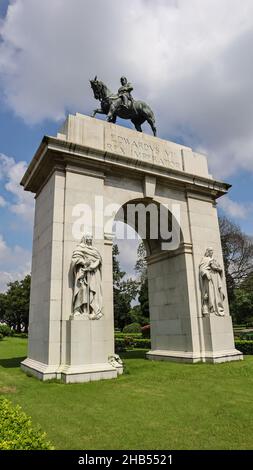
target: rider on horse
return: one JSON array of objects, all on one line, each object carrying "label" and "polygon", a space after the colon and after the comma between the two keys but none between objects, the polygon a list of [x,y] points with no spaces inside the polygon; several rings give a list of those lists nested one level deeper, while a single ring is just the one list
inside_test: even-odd
[{"label": "rider on horse", "polygon": [[134,125],[137,131],[142,132],[141,125],[146,121],[148,122],[152,129],[154,136],[156,135],[155,119],[154,114],[150,107],[145,102],[132,100],[131,92],[133,89],[132,85],[127,81],[126,77],[121,77],[121,86],[119,89],[117,94],[113,94],[109,88],[101,81],[97,80],[97,76],[95,76],[94,80],[90,80],[95,99],[99,100],[101,104],[101,107],[93,111],[92,116],[93,118],[98,113],[107,115],[107,121],[109,122],[116,123],[117,116],[123,119],[130,119]]},{"label": "rider on horse", "polygon": [[124,107],[129,108],[129,101],[131,102],[131,106],[133,106],[133,98],[131,94],[131,92],[133,89],[132,84],[127,81],[126,77],[121,77],[120,81],[122,86],[121,86],[118,91],[118,96],[121,97],[122,103]]}]

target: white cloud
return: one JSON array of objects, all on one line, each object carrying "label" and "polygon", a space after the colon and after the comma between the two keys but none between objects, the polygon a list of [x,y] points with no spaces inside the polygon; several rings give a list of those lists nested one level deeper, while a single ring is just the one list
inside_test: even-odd
[{"label": "white cloud", "polygon": [[[20,186],[20,182],[25,171],[27,167],[26,162],[21,161],[17,162],[11,157],[9,157],[3,154],[0,154],[0,180],[2,180],[6,191],[9,193],[10,198],[7,203],[4,199],[5,204],[2,205],[8,205],[10,211],[20,216],[27,221],[31,222],[33,220],[34,212],[34,198],[32,194],[24,191],[23,187]],[[0,206],[1,206],[1,201],[2,197],[0,195]]]},{"label": "white cloud", "polygon": [[118,245],[119,251],[119,255],[118,257],[120,264],[121,269],[127,273],[126,279],[129,277],[135,278],[136,276],[134,269],[137,259],[137,249],[141,239],[132,227],[120,221],[116,221],[113,227],[113,231],[115,236],[114,243]]},{"label": "white cloud", "polygon": [[7,287],[7,283],[10,282],[23,279],[25,275],[29,273],[31,268],[31,252],[23,248],[18,245],[13,246],[9,246],[3,238],[3,237],[0,233],[0,292],[5,291]]},{"label": "white cloud", "polygon": [[5,207],[7,204],[6,200],[0,195],[0,207]]},{"label": "white cloud", "polygon": [[227,196],[224,196],[224,197],[218,200],[218,207],[220,207],[225,215],[229,217],[231,217],[235,219],[246,219],[252,212],[253,214],[253,204],[251,203],[245,204],[247,203],[239,203],[232,200]]},{"label": "white cloud", "polygon": [[119,77],[124,73],[134,84],[134,96],[148,101],[156,113],[159,134],[167,138],[183,137],[188,145],[205,149],[210,156],[211,170],[220,177],[225,177],[239,169],[253,170],[253,139],[252,135],[253,119],[253,89],[252,85],[253,65],[253,0],[155,0],[106,0],[76,0],[72,3],[68,0],[19,0],[12,2],[1,28],[2,42],[0,46],[0,72],[7,102],[17,115],[32,123],[48,118],[56,120],[63,118],[67,110],[89,113],[96,106],[87,80],[97,74],[115,91],[119,85]]}]

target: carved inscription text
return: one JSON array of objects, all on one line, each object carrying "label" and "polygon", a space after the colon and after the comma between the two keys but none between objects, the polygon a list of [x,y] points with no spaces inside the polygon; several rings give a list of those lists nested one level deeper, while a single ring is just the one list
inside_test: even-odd
[{"label": "carved inscription text", "polygon": [[181,157],[180,152],[170,148],[167,144],[160,141],[154,143],[140,139],[136,139],[134,140],[127,136],[118,135],[114,133],[108,133],[105,137],[105,150],[114,153],[142,161],[155,165],[181,170],[182,170]]}]

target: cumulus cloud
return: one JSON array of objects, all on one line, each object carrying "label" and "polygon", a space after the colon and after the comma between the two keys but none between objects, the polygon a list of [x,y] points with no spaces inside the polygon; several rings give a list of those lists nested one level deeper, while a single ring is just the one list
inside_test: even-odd
[{"label": "cumulus cloud", "polygon": [[240,169],[253,171],[253,139],[252,135],[253,117],[253,89],[252,85],[253,63],[253,0],[165,0],[116,0],[74,0],[46,0],[42,2],[31,0],[12,0],[8,13],[0,28],[2,41],[0,45],[0,72],[5,94],[5,99],[15,113],[32,124],[47,118],[57,120],[62,119],[68,110],[89,113],[95,106],[87,80],[97,74],[115,91],[119,85],[119,78],[123,73],[134,83],[134,96],[149,102],[157,117],[159,135],[167,138],[184,140],[186,144],[206,151],[210,156],[211,169],[218,177],[225,177]]},{"label": "cumulus cloud", "polygon": [[230,199],[228,196],[224,196],[224,197],[218,200],[218,207],[220,207],[225,215],[229,217],[231,217],[235,219],[245,219],[252,214],[253,214],[253,204],[251,203],[248,204],[244,203],[239,203]]},{"label": "cumulus cloud", "polygon": [[7,283],[10,282],[23,279],[26,274],[30,273],[31,265],[31,252],[23,248],[18,245],[13,246],[9,246],[6,242],[0,233],[0,292],[5,291],[7,287]]},{"label": "cumulus cloud", "polygon": [[17,162],[11,157],[9,157],[3,154],[0,154],[0,181],[2,180],[5,189],[8,193],[10,197],[7,202],[1,195],[0,198],[0,206],[8,206],[9,210],[15,214],[20,216],[27,221],[31,222],[33,220],[34,212],[34,198],[32,194],[24,191],[23,187],[20,186],[20,182],[25,171],[27,167],[27,163],[23,161]]},{"label": "cumulus cloud", "polygon": [[1,196],[0,197],[0,207],[5,207],[7,204],[6,200]]}]

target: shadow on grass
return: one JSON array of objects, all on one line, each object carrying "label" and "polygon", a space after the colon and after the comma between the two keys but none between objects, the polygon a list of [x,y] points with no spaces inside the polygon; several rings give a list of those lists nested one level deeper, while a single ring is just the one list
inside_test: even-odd
[{"label": "shadow on grass", "polygon": [[5,368],[15,368],[19,367],[21,362],[27,357],[25,356],[23,357],[17,357],[4,359],[0,359],[0,366],[4,367]]}]

